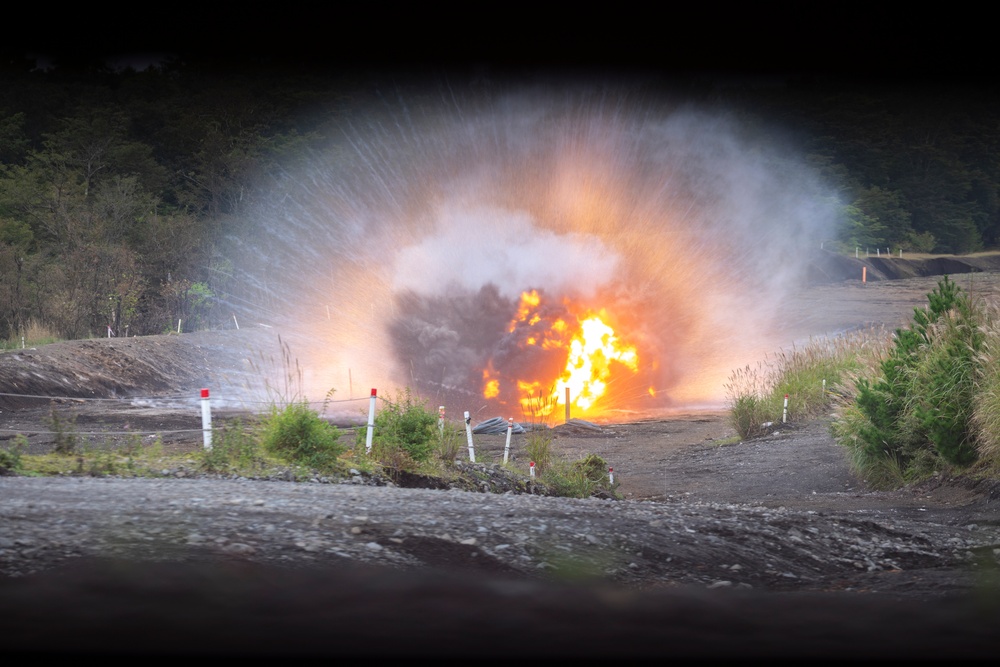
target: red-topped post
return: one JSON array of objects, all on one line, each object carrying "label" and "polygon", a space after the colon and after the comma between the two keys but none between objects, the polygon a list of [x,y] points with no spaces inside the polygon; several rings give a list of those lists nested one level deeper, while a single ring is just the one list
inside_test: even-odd
[{"label": "red-topped post", "polygon": [[372,388],[371,391],[369,411],[366,440],[366,454],[369,454],[372,448],[376,400],[377,396],[377,392],[376,388]]},{"label": "red-topped post", "polygon": [[203,388],[200,393],[201,399],[202,415],[203,437],[204,448],[207,452],[212,450],[211,410],[210,408],[209,389]]}]

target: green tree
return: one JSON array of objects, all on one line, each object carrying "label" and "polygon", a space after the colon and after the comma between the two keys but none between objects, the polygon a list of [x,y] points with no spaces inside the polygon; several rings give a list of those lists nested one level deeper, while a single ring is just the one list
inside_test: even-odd
[{"label": "green tree", "polygon": [[928,447],[951,464],[967,464],[975,458],[970,419],[975,372],[974,362],[983,340],[970,298],[946,276],[929,296],[927,309],[915,308],[913,320],[908,328],[895,330],[895,346],[880,366],[881,375],[873,379],[860,378],[857,382],[856,404],[866,419],[859,426],[857,435],[869,459],[891,458],[905,471]]},{"label": "green tree", "polygon": [[911,215],[904,205],[903,196],[898,192],[874,186],[862,189],[854,203],[857,208],[878,228],[880,237],[875,245],[880,246],[895,246],[906,245],[911,250],[910,242],[914,234],[910,221]]},{"label": "green tree", "polygon": [[885,244],[884,227],[877,218],[868,215],[855,205],[846,205],[841,208],[842,218],[838,239],[843,246],[851,251],[855,248],[881,247]]}]

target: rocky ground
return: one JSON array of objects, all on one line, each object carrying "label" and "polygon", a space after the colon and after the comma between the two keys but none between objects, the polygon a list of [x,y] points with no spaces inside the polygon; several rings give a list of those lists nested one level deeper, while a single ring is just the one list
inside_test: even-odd
[{"label": "rocky ground", "polygon": [[[997,574],[1000,531],[996,485],[943,478],[905,492],[873,492],[857,482],[823,420],[776,425],[765,438],[740,442],[721,413],[694,412],[591,429],[556,429],[555,448],[569,457],[596,452],[611,462],[625,500],[589,500],[364,485],[167,477],[157,479],[0,477],[0,627],[4,628],[3,652],[18,656],[183,657],[302,660],[338,657],[587,658],[694,657],[926,658],[993,657],[1000,646]],[[34,449],[50,448],[53,382],[92,392],[76,398],[160,394],[152,403],[74,401],[67,391],[55,408],[74,415],[76,429],[162,431],[167,447],[199,447],[200,416],[192,394],[210,374],[247,372],[219,333],[79,342],[0,355],[0,378],[8,389],[0,406],[0,437],[27,431]],[[910,310],[913,304],[876,298],[875,311],[885,319]],[[503,437],[477,438],[480,461],[498,458]]]}]

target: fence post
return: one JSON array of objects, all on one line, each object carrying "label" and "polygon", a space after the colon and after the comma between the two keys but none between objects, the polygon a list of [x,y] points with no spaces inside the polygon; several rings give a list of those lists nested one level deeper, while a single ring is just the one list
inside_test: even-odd
[{"label": "fence post", "polygon": [[377,394],[376,388],[372,388],[371,390],[369,412],[366,439],[366,454],[370,454],[371,449],[372,447],[375,411],[375,407]]},{"label": "fence post", "polygon": [[506,438],[506,442],[504,452],[503,462],[505,465],[508,461],[513,426],[513,419],[512,417],[508,419],[508,425]]},{"label": "fence post", "polygon": [[202,420],[204,449],[208,452],[212,450],[211,407],[210,406],[209,389],[204,387],[201,391]]},{"label": "fence post", "polygon": [[470,462],[475,463],[474,445],[473,440],[471,424],[471,419],[469,411],[465,411],[464,416],[465,420],[469,454]]}]

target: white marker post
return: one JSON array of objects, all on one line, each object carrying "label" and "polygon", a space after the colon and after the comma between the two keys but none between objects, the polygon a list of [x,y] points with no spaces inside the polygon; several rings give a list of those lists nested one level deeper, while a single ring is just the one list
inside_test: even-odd
[{"label": "white marker post", "polygon": [[503,462],[505,465],[508,461],[513,426],[513,419],[512,417],[508,419],[508,424],[505,447],[504,452]]},{"label": "white marker post", "polygon": [[530,476],[533,480],[535,477],[535,463],[536,462],[532,461],[529,464]]},{"label": "white marker post", "polygon": [[613,467],[609,467],[609,484],[612,485],[614,484]]},{"label": "white marker post", "polygon": [[209,389],[203,388],[200,393],[201,397],[203,436],[204,449],[208,452],[212,450],[211,410],[210,406]]},{"label": "white marker post", "polygon": [[787,393],[784,397],[784,401],[783,414],[782,422],[786,424],[787,418],[787,411],[789,395]]},{"label": "white marker post", "polygon": [[366,440],[366,454],[370,454],[372,446],[375,414],[375,408],[377,393],[376,388],[372,388],[371,391],[369,411]]},{"label": "white marker post", "polygon": [[464,415],[465,421],[470,462],[475,463],[474,444],[473,442],[470,413],[465,410]]},{"label": "white marker post", "polygon": [[443,435],[445,420],[445,406],[439,406],[438,423],[439,432]]}]

